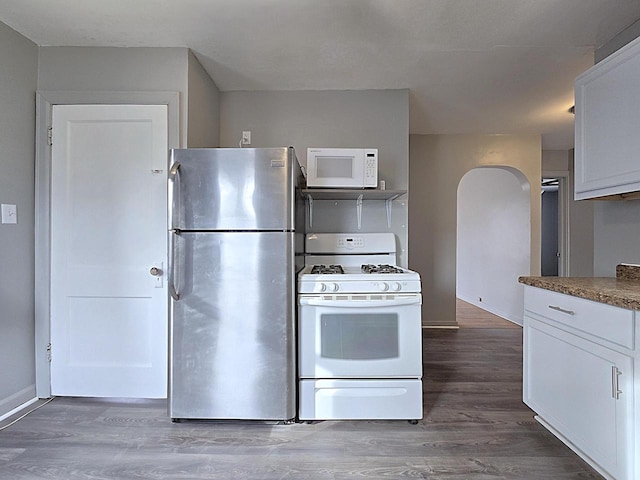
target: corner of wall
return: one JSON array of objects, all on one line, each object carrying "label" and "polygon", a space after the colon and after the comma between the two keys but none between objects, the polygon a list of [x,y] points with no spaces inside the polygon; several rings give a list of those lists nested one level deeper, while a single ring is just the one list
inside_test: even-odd
[{"label": "corner of wall", "polygon": [[575,201],[573,197],[574,187],[574,151],[572,148],[568,153],[569,175],[569,189],[570,193],[569,210],[569,275],[574,276],[592,276],[594,272],[594,259],[595,255],[594,238],[594,201],[588,200]]},{"label": "corner of wall", "polygon": [[38,48],[36,44],[0,21],[0,63],[4,72],[0,76],[0,144],[4,153],[0,158],[0,165],[7,174],[0,176],[0,189],[3,203],[16,204],[18,214],[18,224],[0,225],[0,243],[3,247],[0,252],[0,303],[2,307],[0,318],[0,349],[2,360],[0,371],[0,415],[4,414],[35,396],[34,288],[35,277],[34,230],[35,175],[34,170],[35,146],[35,93],[37,88],[38,66]]},{"label": "corner of wall", "polygon": [[6,418],[19,411],[31,403],[37,400],[35,384],[32,384],[10,396],[6,398],[0,399],[0,419]]},{"label": "corner of wall", "polygon": [[220,91],[209,73],[203,66],[193,51],[189,50],[188,59],[187,100],[187,113],[185,121],[187,133],[187,147],[193,148],[202,147],[220,147]]}]

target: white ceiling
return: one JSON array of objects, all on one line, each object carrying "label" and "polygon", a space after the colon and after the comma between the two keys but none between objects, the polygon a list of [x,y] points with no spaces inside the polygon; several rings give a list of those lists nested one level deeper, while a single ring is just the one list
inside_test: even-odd
[{"label": "white ceiling", "polygon": [[593,51],[640,17],[640,0],[101,0],[0,0],[0,20],[41,46],[181,46],[191,48],[222,91],[245,90],[410,89],[410,133],[472,133],[495,134],[524,133],[542,134],[544,149],[567,149],[573,147],[573,117],[566,111],[573,103],[573,79],[593,64]]}]

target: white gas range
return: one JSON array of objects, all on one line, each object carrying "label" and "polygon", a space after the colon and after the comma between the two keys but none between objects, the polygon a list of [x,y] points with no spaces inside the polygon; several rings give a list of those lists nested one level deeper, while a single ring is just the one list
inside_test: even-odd
[{"label": "white gas range", "polygon": [[405,419],[413,421],[422,418],[422,392],[421,287],[419,273],[396,266],[395,237],[392,233],[358,234],[322,234],[306,235],[306,267],[298,274],[299,416],[301,420],[354,419]]}]

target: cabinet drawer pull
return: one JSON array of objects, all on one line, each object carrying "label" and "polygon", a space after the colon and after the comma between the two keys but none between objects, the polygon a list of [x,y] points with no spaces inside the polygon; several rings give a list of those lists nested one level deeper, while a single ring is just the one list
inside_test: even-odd
[{"label": "cabinet drawer pull", "polygon": [[549,308],[556,311],[570,315],[575,315],[575,312],[571,310],[567,310],[562,308],[558,306],[553,305],[549,305],[548,308]]},{"label": "cabinet drawer pull", "polygon": [[620,398],[620,394],[623,393],[619,388],[619,377],[622,373],[616,366],[612,366],[612,397],[616,400]]}]

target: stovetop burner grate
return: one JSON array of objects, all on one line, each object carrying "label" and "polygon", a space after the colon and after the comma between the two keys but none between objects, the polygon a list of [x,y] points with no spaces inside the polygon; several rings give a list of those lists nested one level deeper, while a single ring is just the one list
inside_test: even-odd
[{"label": "stovetop burner grate", "polygon": [[375,264],[365,264],[361,266],[361,271],[365,273],[374,274],[397,273],[403,273],[404,271],[400,268],[391,265],[385,264],[373,265]]},{"label": "stovetop burner grate", "polygon": [[311,271],[312,274],[344,274],[344,268],[340,265],[327,265],[322,264],[318,265],[313,265]]}]

